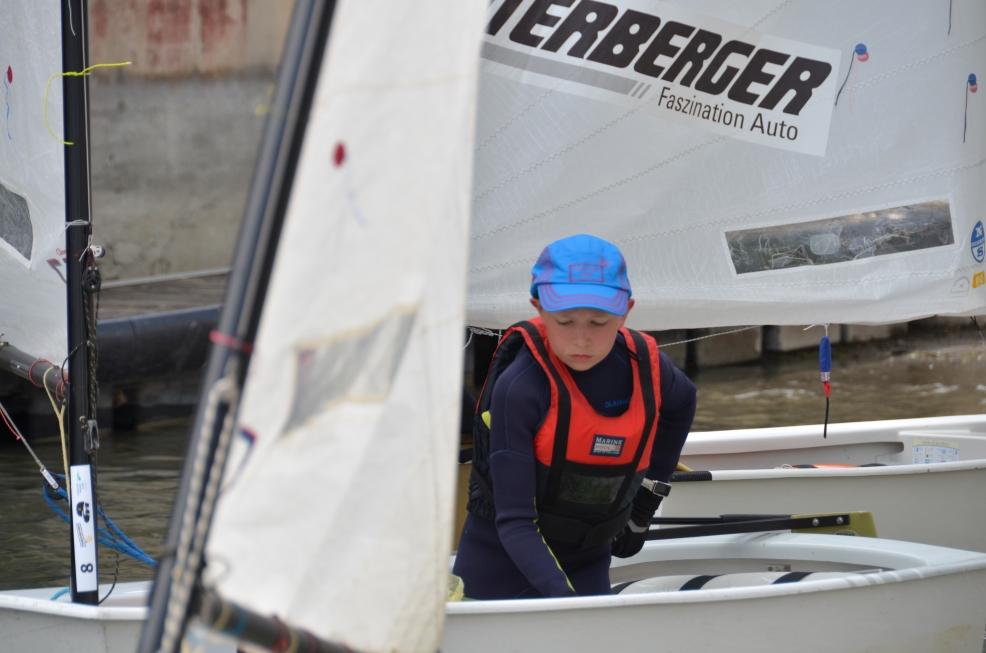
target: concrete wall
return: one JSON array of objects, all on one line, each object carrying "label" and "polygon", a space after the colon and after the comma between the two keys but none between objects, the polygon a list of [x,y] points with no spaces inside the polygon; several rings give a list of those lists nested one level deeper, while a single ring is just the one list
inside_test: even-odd
[{"label": "concrete wall", "polygon": [[106,280],[126,279],[225,267],[229,264],[243,210],[292,6],[290,0],[90,0],[90,63],[133,62],[125,68],[97,70],[90,78],[91,162],[93,217],[97,239],[108,251],[101,267]]},{"label": "concrete wall", "polygon": [[92,198],[95,239],[106,246],[107,255],[100,264],[106,280],[153,276],[228,266],[243,212],[264,120],[264,110],[274,80],[269,76],[202,78],[198,77],[151,80],[135,78],[119,81],[91,80],[91,106]]}]

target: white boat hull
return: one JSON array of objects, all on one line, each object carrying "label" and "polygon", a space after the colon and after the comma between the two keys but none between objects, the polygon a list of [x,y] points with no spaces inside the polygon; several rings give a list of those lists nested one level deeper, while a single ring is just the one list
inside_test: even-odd
[{"label": "white boat hull", "polygon": [[[47,651],[71,651],[75,653],[132,653],[136,648],[147,613],[146,605],[151,584],[147,582],[119,583],[101,606],[72,604],[65,595],[56,600],[50,599],[59,588],[32,589],[0,592],[0,650],[14,652]],[[190,631],[189,642],[197,653],[234,653],[236,646],[207,632],[196,625]],[[110,585],[100,586],[99,593],[103,597],[110,591]]]},{"label": "white boat hull", "polygon": [[[986,552],[986,502],[969,499],[986,495],[986,416],[951,417],[838,424],[830,426],[827,439],[822,438],[820,425],[696,433],[690,434],[681,460],[694,470],[710,470],[706,480],[678,481],[662,509],[663,516],[702,516],[735,513],[795,513],[863,510],[873,512],[879,536]],[[860,465],[878,463],[885,466],[814,469],[795,469],[782,465],[823,464]],[[955,460],[916,464],[912,461],[927,454]]]},{"label": "white boat hull", "polygon": [[[840,576],[780,585],[762,585],[575,598],[504,601],[468,601],[448,604],[442,651],[633,650],[659,645],[661,649],[761,651],[787,640],[795,651],[964,651],[979,653],[986,621],[986,554],[873,538],[781,533],[765,533],[651,542],[635,558],[615,561],[610,575],[614,585],[649,577],[685,574],[723,574],[780,569],[840,572]],[[0,629],[3,651],[70,650],[79,653],[128,653],[134,650],[146,613],[149,582],[120,584],[104,606],[85,606],[50,600],[52,589],[0,592]],[[232,644],[195,626],[191,631],[193,650],[226,653],[236,650]]]},{"label": "white boat hull", "polygon": [[556,650],[674,650],[750,652],[769,650],[883,652],[980,651],[986,619],[986,555],[861,537],[798,535],[773,533],[648,543],[637,557],[613,565],[613,582],[655,573],[720,573],[789,563],[794,570],[804,565],[831,570],[846,565],[896,566],[896,571],[852,573],[842,577],[788,584],[581,598],[466,602],[449,604],[442,651],[494,652]]}]

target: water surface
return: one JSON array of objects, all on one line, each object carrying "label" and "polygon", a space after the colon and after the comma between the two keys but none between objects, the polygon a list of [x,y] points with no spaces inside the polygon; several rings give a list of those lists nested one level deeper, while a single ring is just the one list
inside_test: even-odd
[{"label": "water surface", "polygon": [[[944,338],[927,336],[854,347],[835,345],[831,421],[837,422],[986,412],[986,348],[975,333],[965,333]],[[190,418],[141,425],[135,433],[104,433],[98,459],[100,500],[107,512],[129,536],[154,557],[160,555],[181,470]],[[804,352],[757,364],[704,370],[694,376],[699,392],[699,407],[694,430],[820,423],[824,410],[815,352]],[[69,530],[42,501],[40,474],[28,454],[5,433],[0,438],[0,589],[65,585],[68,581]],[[100,560],[101,581],[149,579],[153,574],[152,570],[121,555],[117,572],[117,554],[103,549]],[[37,453],[54,471],[61,468],[58,438],[41,433],[33,442]]]}]

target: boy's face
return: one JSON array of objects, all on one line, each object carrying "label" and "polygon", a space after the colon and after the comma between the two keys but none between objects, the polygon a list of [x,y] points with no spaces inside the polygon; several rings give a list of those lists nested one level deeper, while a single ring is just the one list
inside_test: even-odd
[{"label": "boy's face", "polygon": [[[624,325],[626,315],[620,316],[594,309],[580,308],[555,312],[544,311],[537,299],[531,299],[531,303],[537,310],[545,326],[551,349],[560,360],[572,370],[583,371],[590,369],[603,360],[610,352],[615,343],[618,330]],[[628,314],[634,303],[631,298],[628,302]]]}]

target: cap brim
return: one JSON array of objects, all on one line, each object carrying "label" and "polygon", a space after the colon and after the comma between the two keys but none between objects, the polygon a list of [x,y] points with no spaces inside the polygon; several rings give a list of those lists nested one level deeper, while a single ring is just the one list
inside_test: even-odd
[{"label": "cap brim", "polygon": [[599,310],[621,316],[627,313],[629,293],[624,290],[596,284],[542,284],[538,287],[538,299],[543,309],[549,312],[555,312],[580,308],[586,308]]}]

